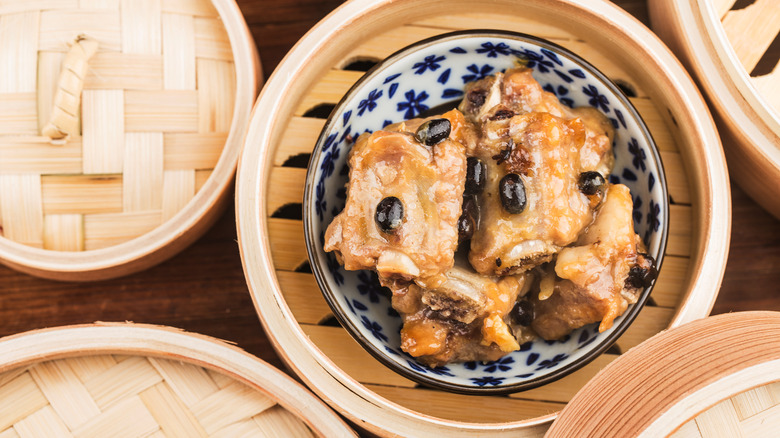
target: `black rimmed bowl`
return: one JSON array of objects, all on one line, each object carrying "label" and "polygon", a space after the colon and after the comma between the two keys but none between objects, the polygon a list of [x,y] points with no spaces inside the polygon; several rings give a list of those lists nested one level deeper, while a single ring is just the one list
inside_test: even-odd
[{"label": "black rimmed bowl", "polygon": [[345,271],[334,255],[323,251],[324,235],[328,225],[346,204],[347,159],[351,138],[419,115],[462,98],[464,84],[518,65],[518,61],[532,68],[535,79],[567,106],[591,106],[599,109],[611,120],[615,128],[614,154],[615,162],[610,182],[628,185],[634,202],[634,225],[660,269],[668,233],[669,202],[665,178],[659,153],[647,128],[636,110],[619,88],[594,67],[571,52],[546,40],[518,33],[488,30],[476,30],[450,33],[424,40],[402,49],[378,64],[355,84],[331,113],[313,152],[307,173],[303,209],[306,245],[314,275],[336,317],[352,336],[375,358],[401,375],[425,385],[459,393],[478,394],[510,393],[533,388],[558,379],[582,367],[609,348],[633,321],[649,297],[652,287],[646,288],[636,303],[614,321],[613,327],[599,334],[597,323],[580,328],[558,341],[535,340],[496,361],[455,363],[430,369],[400,349],[401,320],[371,271]]}]

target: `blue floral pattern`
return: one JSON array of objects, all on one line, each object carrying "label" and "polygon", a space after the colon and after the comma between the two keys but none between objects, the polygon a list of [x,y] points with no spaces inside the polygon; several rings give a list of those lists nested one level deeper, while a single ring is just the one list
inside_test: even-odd
[{"label": "blue floral pattern", "polygon": [[375,89],[370,92],[366,99],[360,101],[358,105],[358,116],[362,116],[366,110],[373,111],[377,106],[376,101],[381,97],[384,91]]},{"label": "blue floral pattern", "polygon": [[485,64],[480,67],[476,64],[471,64],[466,68],[469,74],[462,75],[462,79],[464,84],[482,79],[493,73],[494,67],[488,64]]},{"label": "blue floral pattern", "polygon": [[420,62],[414,64],[413,69],[415,69],[414,74],[420,75],[424,73],[429,70],[432,71],[436,71],[441,67],[440,62],[446,59],[444,56],[431,55],[424,58],[424,61]]},{"label": "blue floral pattern", "polygon": [[[319,153],[312,156],[314,176],[307,198],[312,215],[305,217],[318,240],[315,250],[324,266],[316,266],[339,302],[347,309],[350,329],[358,332],[389,360],[410,372],[466,388],[502,388],[542,377],[565,368],[600,344],[615,328],[600,333],[596,324],[581,328],[562,340],[554,342],[537,341],[524,343],[519,350],[490,363],[466,362],[435,368],[425,366],[400,349],[400,319],[373,273],[365,271],[345,271],[332,253],[323,253],[324,230],[345,204],[348,167],[346,165],[349,149],[359,133],[368,132],[417,116],[428,109],[463,97],[464,84],[519,65],[529,66],[545,91],[555,95],[566,106],[593,106],[608,115],[615,127],[615,164],[609,182],[629,185],[634,203],[633,217],[636,231],[643,237],[651,255],[656,257],[665,225],[665,183],[640,127],[631,110],[583,66],[566,56],[534,43],[501,36],[483,36],[459,39],[423,47],[401,61],[378,69],[334,110],[335,123],[327,125],[325,134],[320,138]],[[621,323],[622,316],[615,320],[615,327]]]},{"label": "blue floral pattern", "polygon": [[429,96],[425,90],[416,95],[414,90],[409,90],[404,94],[406,100],[397,104],[398,111],[404,111],[404,118],[410,119],[415,117],[422,112],[428,109],[429,107],[423,103]]}]

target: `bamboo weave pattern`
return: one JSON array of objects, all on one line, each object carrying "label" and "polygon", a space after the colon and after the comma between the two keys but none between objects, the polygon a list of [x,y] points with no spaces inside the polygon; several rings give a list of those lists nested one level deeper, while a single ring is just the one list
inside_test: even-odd
[{"label": "bamboo weave pattern", "polygon": [[302,421],[267,396],[223,374],[185,363],[149,357],[98,355],[50,361],[0,374],[0,438],[55,437],[59,438],[110,437],[120,438],[149,437],[157,438],[168,437],[312,437],[312,433]]},{"label": "bamboo weave pattern", "polygon": [[[236,78],[230,42],[220,19],[210,0],[45,0],[16,1],[0,0],[0,235],[24,245],[59,251],[83,251],[109,247],[145,234],[175,216],[204,185],[218,161],[230,131],[236,90]],[[80,109],[80,135],[72,136],[64,146],[54,146],[40,133],[51,113],[63,59],[76,35],[84,34],[99,41],[99,50],[89,62]]]}]

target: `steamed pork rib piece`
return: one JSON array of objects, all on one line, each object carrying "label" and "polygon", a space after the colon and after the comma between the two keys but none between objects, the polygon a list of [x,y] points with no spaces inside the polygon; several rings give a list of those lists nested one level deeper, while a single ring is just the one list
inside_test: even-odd
[{"label": "steamed pork rib piece", "polygon": [[393,290],[392,305],[401,315],[403,322],[401,333],[401,348],[422,362],[433,367],[456,361],[493,360],[519,348],[518,340],[514,337],[509,322],[509,314],[518,297],[527,291],[526,276],[512,276],[500,278],[481,276],[461,267],[456,266],[446,273],[446,280],[436,287],[427,289],[415,284]]},{"label": "steamed pork rib piece", "polygon": [[[585,140],[582,146],[579,160],[583,169],[598,171],[606,177],[611,171],[613,161],[611,146],[614,135],[614,129],[610,121],[597,109],[590,107],[570,108],[561,104],[555,95],[544,90],[532,74],[533,70],[528,68],[516,68],[467,84],[465,91],[465,97],[459,107],[468,120],[480,124],[508,118],[514,115],[535,112],[547,113],[565,119],[580,119],[585,126]],[[483,134],[490,138],[502,132],[496,129],[492,132]]]},{"label": "steamed pork rib piece", "polygon": [[599,332],[610,328],[615,318],[623,314],[628,305],[636,302],[645,284],[643,279],[653,276],[650,272],[654,270],[652,258],[640,252],[642,246],[641,239],[634,233],[632,217],[632,199],[627,187],[620,185],[611,185],[595,220],[574,246],[561,250],[555,263],[555,278],[553,294],[545,300],[534,299],[535,318],[532,325],[537,334],[547,340],[558,339],[575,329],[600,320]]},{"label": "steamed pork rib piece", "polygon": [[[440,276],[452,267],[454,254],[458,241],[457,221],[460,215],[466,165],[464,146],[448,137],[433,146],[422,145],[410,132],[379,131],[360,136],[349,154],[349,178],[346,206],[328,227],[325,237],[324,251],[335,251],[347,270],[375,269],[381,279],[397,281],[423,280]],[[443,116],[454,121],[453,126],[461,122],[454,111]]]},{"label": "steamed pork rib piece", "polygon": [[555,95],[546,91],[542,87],[532,76],[533,70],[528,68],[516,68],[467,84],[465,90],[465,97],[459,108],[467,118],[476,122],[483,122],[492,117],[497,109],[506,110],[516,113],[539,112],[546,112],[559,117],[567,116],[569,109],[561,104]]},{"label": "steamed pork rib piece", "polygon": [[[492,121],[487,121],[484,125],[482,140],[477,148],[480,157],[487,164],[488,184],[480,205],[480,224],[471,242],[470,260],[473,267],[482,274],[505,274],[521,272],[551,260],[556,252],[575,241],[580,233],[593,219],[593,209],[600,201],[600,193],[588,197],[580,188],[580,177],[583,172],[612,166],[610,148],[604,150],[585,168],[581,159],[587,135],[586,125],[581,118],[565,119],[548,113],[532,112]],[[524,201],[522,208],[514,209],[505,195],[508,189],[506,180],[511,177],[520,180],[518,190]]]}]

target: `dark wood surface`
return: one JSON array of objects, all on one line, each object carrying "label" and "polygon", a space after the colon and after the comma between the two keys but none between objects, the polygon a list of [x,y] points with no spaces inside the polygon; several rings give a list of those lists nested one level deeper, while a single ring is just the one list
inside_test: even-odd
[{"label": "dark wood surface", "polygon": [[[283,365],[273,350],[258,320],[245,283],[236,239],[234,205],[230,206],[215,226],[193,245],[165,263],[141,273],[115,280],[90,283],[61,283],[30,277],[0,265],[0,337],[39,328],[98,321],[130,321],[173,326],[231,341],[248,351],[279,367]],[[780,222],[762,210],[737,187],[732,185],[733,219],[730,255],[722,287],[713,313],[747,310],[780,310]],[[267,78],[285,54],[306,31],[342,1],[335,0],[238,0],[252,31],[262,59],[264,73]],[[647,24],[646,0],[622,0],[616,2]]]}]

